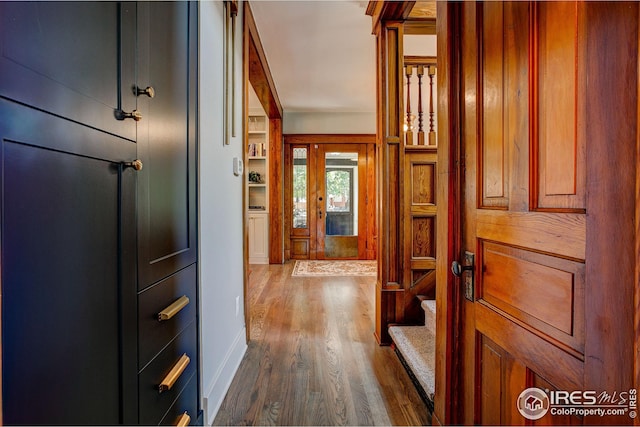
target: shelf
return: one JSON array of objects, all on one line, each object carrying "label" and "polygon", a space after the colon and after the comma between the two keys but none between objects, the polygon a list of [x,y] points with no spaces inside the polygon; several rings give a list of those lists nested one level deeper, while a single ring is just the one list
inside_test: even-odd
[{"label": "shelf", "polygon": [[266,183],[248,183],[248,186],[251,187],[266,187]]},{"label": "shelf", "polygon": [[267,131],[265,130],[251,130],[247,132],[250,134],[255,134],[262,135],[266,135]]},{"label": "shelf", "polygon": [[249,156],[248,159],[251,160],[267,160],[267,157],[265,156]]}]

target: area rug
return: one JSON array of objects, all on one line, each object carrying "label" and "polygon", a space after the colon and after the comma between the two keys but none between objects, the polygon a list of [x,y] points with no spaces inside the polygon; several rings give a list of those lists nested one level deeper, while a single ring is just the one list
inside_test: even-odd
[{"label": "area rug", "polygon": [[292,276],[312,277],[331,276],[376,276],[377,272],[377,261],[371,261],[354,260],[344,261],[318,260],[297,260],[292,272]]}]

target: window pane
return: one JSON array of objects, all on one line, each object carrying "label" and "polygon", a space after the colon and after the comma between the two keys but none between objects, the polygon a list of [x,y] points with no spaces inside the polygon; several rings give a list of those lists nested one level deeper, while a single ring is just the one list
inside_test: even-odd
[{"label": "window pane", "polygon": [[325,162],[326,211],[325,236],[357,236],[357,178],[358,152],[326,152]]},{"label": "window pane", "polygon": [[307,148],[293,148],[293,228],[307,228],[307,207],[308,179],[307,156]]}]

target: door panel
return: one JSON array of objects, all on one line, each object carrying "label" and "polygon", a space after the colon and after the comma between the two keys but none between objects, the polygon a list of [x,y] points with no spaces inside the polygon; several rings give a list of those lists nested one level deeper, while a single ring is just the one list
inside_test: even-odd
[{"label": "door panel", "polygon": [[[129,86],[135,81],[135,3],[95,2],[3,2],[0,14],[0,76],[0,90],[2,96],[134,141],[136,137],[136,124],[133,120],[115,121],[115,110],[133,111],[136,107],[136,99]],[[120,81],[128,83],[121,87]]]},{"label": "door panel", "polygon": [[[137,339],[135,329],[120,335],[121,323],[132,320],[125,317],[127,312],[135,313],[135,266],[133,261],[135,235],[127,226],[121,227],[121,223],[134,224],[135,213],[134,196],[135,172],[130,169],[121,170],[120,161],[135,158],[135,144],[130,142],[22,105],[0,99],[0,136],[2,143],[0,170],[2,182],[2,325],[3,421],[7,424],[114,424],[135,422],[137,407],[126,404],[127,397],[136,394],[136,368],[132,358],[122,358],[122,354],[134,355]],[[30,126],[16,126],[16,123],[30,123]],[[74,152],[63,151],[68,147],[74,147]]]},{"label": "door panel", "polygon": [[[572,2],[544,2],[540,4],[517,2],[488,2],[463,5],[463,89],[468,94],[479,94],[477,99],[465,97],[464,156],[465,172],[463,222],[463,249],[476,254],[474,271],[463,273],[462,287],[472,275],[475,281],[472,300],[463,300],[464,370],[464,423],[523,424],[530,422],[517,411],[517,398],[522,391],[537,384],[553,384],[553,389],[583,390],[585,349],[585,266],[586,216],[584,212],[584,134],[581,130],[585,75],[581,51],[583,10],[580,4]],[[564,421],[548,413],[539,422],[543,423]]]},{"label": "door panel", "polygon": [[139,175],[139,289],[143,289],[159,280],[196,261],[195,179],[196,61],[196,31],[195,6],[187,2],[143,2],[138,5],[138,29],[140,64],[138,82],[139,87],[152,86],[155,90],[155,98],[143,96],[138,98],[138,110],[144,115],[139,124],[138,154],[143,163],[147,158],[149,166],[143,168]]},{"label": "door panel", "polygon": [[[315,187],[315,173],[311,173],[315,168],[316,155],[311,155],[309,146],[300,146],[292,145],[287,152],[287,161],[290,166],[286,171],[286,182],[289,189],[290,199],[290,205],[292,212],[290,223],[290,258],[295,259],[311,259],[312,243],[315,257],[315,238],[312,242],[312,234],[311,230],[315,230],[316,219],[315,194],[311,198],[311,189]],[[291,211],[287,209],[287,213]]]},{"label": "door panel", "polygon": [[116,120],[114,113],[117,109],[135,110],[134,93],[120,86],[121,80],[134,81],[134,42],[118,47],[118,40],[135,40],[135,4],[95,3],[1,2],[0,7],[0,76],[0,138],[2,146],[0,169],[2,184],[2,336],[3,422],[7,424],[129,424],[137,422],[137,369],[134,356],[137,345],[136,328],[122,329],[122,324],[135,324],[135,171],[122,168],[121,162],[136,159],[136,123],[132,120]]},{"label": "door panel", "polygon": [[318,151],[317,171],[318,199],[317,246],[316,253],[318,259],[352,258],[356,259],[366,257],[363,245],[365,241],[360,237],[366,234],[366,230],[363,226],[365,222],[363,213],[366,193],[365,172],[365,164],[366,150],[364,145],[323,144]]}]

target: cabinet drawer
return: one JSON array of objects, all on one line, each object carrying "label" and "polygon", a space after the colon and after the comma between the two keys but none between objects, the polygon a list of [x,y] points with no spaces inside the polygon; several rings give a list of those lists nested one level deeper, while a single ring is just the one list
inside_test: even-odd
[{"label": "cabinet drawer", "polygon": [[161,421],[159,425],[176,425],[185,413],[190,417],[190,421],[189,425],[196,425],[198,415],[197,376],[194,375]]},{"label": "cabinet drawer", "polygon": [[[149,425],[157,425],[196,372],[198,364],[197,341],[197,333],[196,322],[194,321],[167,346],[139,375],[139,402],[140,424]],[[159,392],[159,386],[176,366],[184,354],[191,359],[169,390]]]},{"label": "cabinet drawer", "polygon": [[[196,264],[193,264],[156,284],[139,294],[138,324],[139,328],[139,341],[138,368],[141,369],[177,335],[195,319],[197,306],[196,295]],[[158,314],[174,303],[185,301],[185,299],[179,300],[184,296],[188,297],[189,303],[183,307],[167,320],[158,321]]]}]

